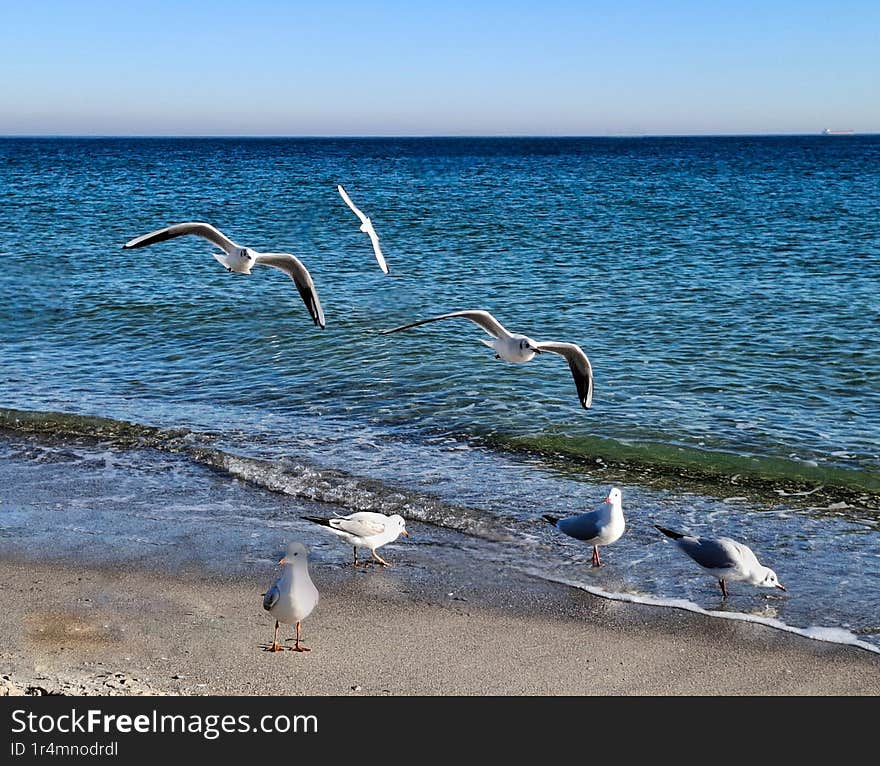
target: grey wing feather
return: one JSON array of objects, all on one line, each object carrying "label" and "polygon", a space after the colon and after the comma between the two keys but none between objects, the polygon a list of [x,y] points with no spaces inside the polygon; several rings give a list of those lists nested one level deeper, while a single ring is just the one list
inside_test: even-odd
[{"label": "grey wing feather", "polygon": [[592,403],[593,391],[593,376],[591,363],[581,348],[576,344],[557,342],[541,342],[536,344],[538,349],[563,356],[568,362],[572,376],[576,384],[579,398],[584,409],[589,409]]},{"label": "grey wing feather", "polygon": [[579,540],[587,541],[598,537],[602,529],[602,515],[598,512],[590,512],[581,515],[560,520],[557,524],[557,528],[567,535]]},{"label": "grey wing feather", "polygon": [[357,537],[367,537],[385,532],[385,527],[382,523],[360,519],[356,520],[344,518],[335,518],[330,520],[330,526]]},{"label": "grey wing feather", "polygon": [[706,569],[726,569],[736,567],[737,563],[728,548],[724,546],[720,540],[704,538],[685,537],[676,541],[680,548],[698,564]]},{"label": "grey wing feather", "polygon": [[271,610],[280,598],[280,590],[276,581],[267,591],[264,596],[263,603],[263,608],[268,611]]},{"label": "grey wing feather", "polygon": [[133,239],[123,245],[123,249],[134,249],[154,244],[185,235],[196,235],[208,240],[222,249],[228,254],[232,255],[241,248],[215,227],[207,223],[201,222],[186,222],[157,230]]},{"label": "grey wing feather", "polygon": [[276,268],[288,274],[295,283],[301,297],[315,323],[323,329],[325,325],[325,319],[316,288],[310,274],[301,261],[291,254],[281,253],[257,253],[254,262],[267,266]]},{"label": "grey wing feather", "polygon": [[381,331],[381,334],[387,334],[407,329],[432,322],[452,318],[465,318],[477,324],[490,335],[496,338],[508,337],[510,334],[489,312],[481,310],[465,310],[432,317],[387,330]]}]

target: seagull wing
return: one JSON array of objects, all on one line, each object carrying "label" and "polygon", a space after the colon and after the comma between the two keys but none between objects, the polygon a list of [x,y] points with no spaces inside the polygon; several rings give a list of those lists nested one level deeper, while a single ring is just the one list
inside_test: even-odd
[{"label": "seagull wing", "polygon": [[277,581],[265,592],[263,602],[263,607],[266,611],[270,611],[280,598],[280,589]]},{"label": "seagull wing", "polygon": [[540,342],[535,345],[539,350],[559,354],[567,360],[578,391],[579,398],[584,409],[589,409],[592,403],[593,391],[593,377],[591,364],[588,358],[581,348],[576,344],[557,342]]},{"label": "seagull wing", "polygon": [[337,189],[342,198],[350,208],[357,216],[363,224],[367,224],[369,221],[368,217],[354,204],[343,187],[338,184]]},{"label": "seagull wing", "polygon": [[381,334],[387,334],[400,331],[431,322],[452,318],[462,317],[469,320],[477,324],[490,335],[496,338],[509,337],[510,334],[489,312],[481,310],[468,310],[450,313],[418,321],[391,329],[382,331]]},{"label": "seagull wing", "polygon": [[385,530],[385,525],[380,522],[364,519],[349,518],[336,518],[330,519],[329,524],[332,528],[345,532],[353,536],[362,538],[383,533]]},{"label": "seagull wing", "polygon": [[560,520],[557,524],[557,528],[565,534],[576,539],[583,541],[588,541],[594,539],[600,535],[605,523],[607,514],[604,514],[600,511],[592,511],[573,517]]},{"label": "seagull wing", "polygon": [[195,235],[206,239],[221,248],[229,255],[233,255],[241,248],[212,225],[202,222],[186,222],[157,230],[133,239],[123,245],[123,249],[134,249],[154,244],[185,235]]},{"label": "seagull wing", "polygon": [[373,248],[375,256],[383,273],[388,274],[389,270],[386,262],[380,247],[378,236],[371,224],[367,228],[367,233],[370,238]]},{"label": "seagull wing", "polygon": [[281,253],[256,253],[255,258],[256,263],[276,268],[288,274],[293,280],[314,322],[323,329],[325,325],[325,319],[315,286],[310,274],[301,261],[291,254]]},{"label": "seagull wing", "polygon": [[680,548],[699,565],[708,569],[735,569],[738,563],[735,553],[728,544],[727,546],[724,539],[717,539],[690,537],[684,537],[676,541]]}]

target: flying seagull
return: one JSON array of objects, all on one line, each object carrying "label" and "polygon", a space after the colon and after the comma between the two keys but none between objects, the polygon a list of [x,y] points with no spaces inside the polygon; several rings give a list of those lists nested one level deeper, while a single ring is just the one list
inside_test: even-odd
[{"label": "flying seagull", "polygon": [[381,332],[381,334],[389,334],[431,322],[453,318],[462,318],[470,320],[478,325],[494,338],[492,341],[481,339],[482,343],[496,351],[496,357],[512,363],[524,363],[529,361],[537,354],[548,352],[563,356],[567,361],[576,384],[580,402],[585,410],[591,407],[593,392],[593,380],[592,369],[589,359],[578,345],[570,343],[545,341],[539,342],[521,334],[509,333],[489,312],[482,310],[465,310],[425,319]]},{"label": "flying seagull", "polygon": [[352,201],[342,186],[338,184],[337,189],[342,198],[353,212],[357,215],[361,222],[360,231],[368,234],[372,244],[375,256],[381,269],[386,275],[390,272],[381,250],[378,236],[374,229],[371,221]]},{"label": "flying seagull", "polygon": [[301,623],[313,610],[319,599],[318,591],[310,579],[307,560],[308,550],[303,544],[294,541],[288,545],[286,554],[279,562],[283,568],[280,576],[264,595],[263,606],[276,620],[273,641],[267,651],[277,652],[283,648],[278,644],[279,623],[294,625],[296,629],[294,651],[303,652],[311,650],[300,644],[301,634]]},{"label": "flying seagull", "polygon": [[728,596],[725,580],[741,580],[758,587],[786,590],[773,570],[761,565],[752,550],[745,545],[727,537],[709,538],[690,536],[662,527],[655,525],[660,532],[674,540],[677,546],[700,566],[717,578],[724,598]]},{"label": "flying seagull", "polygon": [[302,518],[324,526],[329,531],[346,541],[354,549],[354,567],[370,562],[358,562],[357,547],[364,547],[369,549],[374,560],[386,567],[392,565],[376,554],[376,549],[396,540],[400,535],[409,536],[405,528],[405,519],[397,514],[389,516],[375,512],[362,511],[345,516],[330,518],[303,516]]},{"label": "flying seagull", "polygon": [[609,492],[602,505],[598,509],[575,516],[563,519],[546,514],[542,518],[564,534],[593,546],[592,567],[603,567],[599,553],[599,546],[609,545],[617,541],[624,534],[625,522],[622,506],[622,494],[619,488],[614,487]]},{"label": "flying seagull", "polygon": [[276,268],[286,273],[294,282],[315,324],[323,329],[325,325],[324,315],[313,280],[303,263],[293,255],[285,253],[261,253],[249,248],[239,246],[211,224],[200,222],[186,222],[157,230],[133,239],[123,245],[123,249],[134,249],[147,246],[185,235],[194,235],[204,238],[223,250],[223,253],[215,253],[214,257],[230,272],[245,274],[250,274],[253,266],[257,264]]}]

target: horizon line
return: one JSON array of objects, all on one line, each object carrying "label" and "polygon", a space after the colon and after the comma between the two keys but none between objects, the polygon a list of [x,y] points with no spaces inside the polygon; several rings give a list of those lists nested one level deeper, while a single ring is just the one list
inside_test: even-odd
[{"label": "horizon line", "polygon": [[627,139],[650,138],[703,138],[754,137],[844,137],[880,135],[880,133],[847,131],[837,135],[819,132],[720,133],[659,133],[619,134],[543,134],[539,133],[505,134],[348,134],[198,134],[173,133],[165,134],[56,133],[0,133],[0,139],[244,139],[357,140],[391,139],[395,140],[418,139]]}]

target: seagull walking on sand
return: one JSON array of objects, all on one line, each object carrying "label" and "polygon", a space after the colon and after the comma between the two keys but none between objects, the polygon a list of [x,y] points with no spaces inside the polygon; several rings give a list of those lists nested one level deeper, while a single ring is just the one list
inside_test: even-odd
[{"label": "seagull walking on sand", "polygon": [[728,596],[726,581],[731,580],[745,581],[757,587],[774,588],[785,591],[785,587],[780,583],[776,574],[773,570],[760,564],[752,550],[745,545],[727,537],[722,537],[717,539],[691,536],[655,525],[660,532],[672,539],[680,549],[700,566],[717,578],[724,598]]},{"label": "seagull walking on sand", "polygon": [[360,231],[367,234],[371,241],[375,256],[381,269],[386,274],[390,273],[387,265],[380,246],[378,236],[372,224],[371,219],[362,212],[352,201],[343,187],[338,185],[337,190],[350,209],[357,215],[361,222]]},{"label": "seagull walking on sand", "polygon": [[491,336],[493,340],[480,339],[482,343],[494,350],[497,358],[513,363],[524,363],[530,361],[537,354],[548,352],[563,356],[568,363],[577,388],[579,400],[584,409],[589,409],[592,403],[593,391],[593,377],[591,363],[581,347],[572,343],[549,341],[536,341],[524,335],[507,331],[489,312],[482,310],[464,310],[432,317],[380,332],[383,334],[394,333],[431,322],[453,318],[463,318],[475,323]]},{"label": "seagull walking on sand", "polygon": [[293,650],[299,652],[311,651],[301,644],[301,623],[313,610],[319,599],[318,591],[310,579],[308,568],[308,550],[302,543],[293,542],[288,545],[286,554],[279,562],[283,568],[280,576],[264,595],[263,606],[276,620],[273,641],[267,651],[278,652],[283,648],[278,644],[279,623],[295,625],[295,643]]},{"label": "seagull walking on sand", "polygon": [[215,259],[221,263],[230,273],[250,274],[254,264],[276,268],[287,274],[294,282],[305,305],[315,324],[323,329],[325,325],[324,315],[312,277],[301,261],[291,254],[285,253],[263,253],[237,244],[212,225],[202,222],[187,222],[166,227],[132,239],[123,245],[123,249],[134,249],[147,246],[185,235],[194,235],[204,238],[220,248],[223,252],[214,254]]},{"label": "seagull walking on sand", "polygon": [[392,565],[375,553],[377,549],[395,540],[400,536],[408,537],[404,518],[398,514],[388,516],[375,512],[362,511],[345,516],[330,518],[303,516],[302,518],[323,526],[329,531],[346,541],[354,550],[354,566],[365,565],[371,562],[358,562],[357,547],[368,548],[374,560],[384,567],[388,567]]},{"label": "seagull walking on sand", "polygon": [[564,534],[593,546],[592,567],[603,567],[599,552],[599,546],[609,545],[617,541],[623,534],[626,526],[622,507],[622,494],[619,488],[613,487],[609,492],[603,503],[598,509],[575,516],[563,519],[546,514],[542,518]]}]

